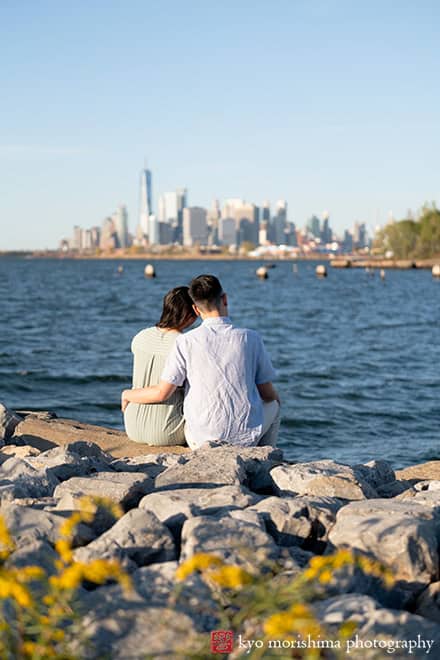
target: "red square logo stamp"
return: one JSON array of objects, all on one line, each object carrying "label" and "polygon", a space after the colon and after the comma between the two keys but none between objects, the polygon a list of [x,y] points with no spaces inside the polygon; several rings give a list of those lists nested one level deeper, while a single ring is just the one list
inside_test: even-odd
[{"label": "red square logo stamp", "polygon": [[233,631],[221,630],[211,631],[211,652],[216,653],[231,653],[233,650]]}]

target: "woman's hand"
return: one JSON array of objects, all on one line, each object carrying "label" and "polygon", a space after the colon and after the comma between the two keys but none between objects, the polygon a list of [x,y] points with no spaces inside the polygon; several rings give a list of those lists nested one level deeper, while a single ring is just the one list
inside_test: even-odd
[{"label": "woman's hand", "polygon": [[131,390],[124,390],[121,395],[121,409],[124,413],[130,401],[129,400],[129,394]]}]

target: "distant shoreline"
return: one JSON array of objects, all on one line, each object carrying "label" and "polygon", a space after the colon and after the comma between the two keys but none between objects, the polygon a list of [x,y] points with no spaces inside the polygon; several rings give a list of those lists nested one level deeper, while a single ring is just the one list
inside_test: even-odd
[{"label": "distant shoreline", "polygon": [[122,252],[118,253],[86,254],[63,254],[56,251],[9,251],[0,253],[0,258],[6,259],[15,258],[36,260],[41,259],[65,260],[128,261],[217,261],[267,263],[288,262],[292,263],[301,262],[315,262],[319,261],[328,262],[332,268],[347,269],[353,268],[410,270],[415,269],[430,269],[435,265],[440,263],[440,256],[424,259],[407,259],[403,260],[365,257],[361,255],[343,255],[333,256],[314,253],[307,255],[301,255],[294,257],[290,255],[283,256],[279,255],[264,255],[257,257],[252,257],[245,255],[234,255],[221,253],[207,254],[196,253],[192,254],[154,254],[150,253],[130,254]]}]

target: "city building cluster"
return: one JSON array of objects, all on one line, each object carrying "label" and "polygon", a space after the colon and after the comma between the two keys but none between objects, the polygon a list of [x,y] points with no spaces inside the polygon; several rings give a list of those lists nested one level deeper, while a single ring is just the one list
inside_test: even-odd
[{"label": "city building cluster", "polygon": [[60,250],[64,252],[81,252],[88,253],[99,250],[106,251],[135,247],[148,249],[157,246],[179,245],[188,248],[201,248],[199,250],[240,252],[258,256],[280,252],[295,254],[322,253],[349,253],[370,246],[365,223],[355,223],[352,231],[346,230],[341,238],[331,228],[329,215],[326,211],[321,218],[313,214],[302,229],[298,229],[293,221],[288,219],[288,206],[285,200],[278,201],[272,210],[270,201],[265,201],[259,206],[239,198],[226,199],[222,204],[215,199],[209,209],[189,205],[187,189],[181,188],[162,194],[158,200],[156,213],[153,204],[151,169],[143,169],[140,176],[140,198],[138,222],[134,232],[130,233],[128,226],[128,213],[125,205],[120,205],[112,215],[104,219],[101,225],[85,229],[75,225],[72,237],[61,241]]}]

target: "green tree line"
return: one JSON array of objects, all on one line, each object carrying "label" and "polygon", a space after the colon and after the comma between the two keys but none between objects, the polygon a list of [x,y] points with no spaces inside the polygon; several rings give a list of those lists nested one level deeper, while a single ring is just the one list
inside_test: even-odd
[{"label": "green tree line", "polygon": [[419,258],[430,258],[440,255],[440,211],[434,204],[423,206],[416,219],[409,218],[396,222],[390,223],[381,230],[376,237],[374,246],[378,252],[386,253],[388,251],[392,251],[394,257],[398,259]]}]

